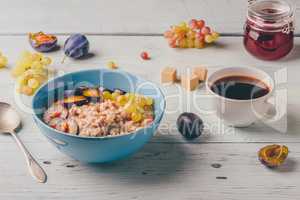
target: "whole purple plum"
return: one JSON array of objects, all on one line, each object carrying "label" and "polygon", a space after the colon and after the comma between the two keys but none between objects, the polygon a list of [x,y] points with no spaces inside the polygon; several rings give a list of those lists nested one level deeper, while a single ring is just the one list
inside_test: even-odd
[{"label": "whole purple plum", "polygon": [[76,59],[80,58],[87,55],[89,51],[89,42],[86,36],[81,34],[76,34],[72,35],[65,41],[64,48],[65,55]]}]

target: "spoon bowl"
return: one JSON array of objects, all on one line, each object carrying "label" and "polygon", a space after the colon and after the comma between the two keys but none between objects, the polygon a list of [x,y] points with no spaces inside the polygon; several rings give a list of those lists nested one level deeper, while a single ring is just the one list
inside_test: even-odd
[{"label": "spoon bowl", "polygon": [[28,167],[31,174],[37,181],[42,183],[46,182],[47,177],[45,172],[29,152],[26,148],[25,146],[19,138],[16,133],[19,128],[21,128],[21,119],[17,112],[12,107],[10,104],[4,102],[0,102],[0,132],[3,133],[7,133],[11,134],[24,154],[25,156]]},{"label": "spoon bowl", "polygon": [[0,129],[2,133],[10,133],[11,131],[15,131],[19,129],[21,125],[21,120],[18,114],[9,104],[2,102],[0,102]]}]

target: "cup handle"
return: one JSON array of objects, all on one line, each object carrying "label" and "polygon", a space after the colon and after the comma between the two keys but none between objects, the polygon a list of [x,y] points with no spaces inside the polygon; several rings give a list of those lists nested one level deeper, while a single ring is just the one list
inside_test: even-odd
[{"label": "cup handle", "polygon": [[278,111],[275,105],[272,103],[270,101],[272,97],[272,96],[270,97],[264,101],[266,110],[265,111],[263,115],[261,120],[265,123],[272,123],[278,121],[279,112]]},{"label": "cup handle", "polygon": [[267,100],[265,100],[266,110],[263,116],[263,119],[268,120],[274,120],[272,119],[276,118],[277,111],[275,105],[270,102],[269,99]]}]

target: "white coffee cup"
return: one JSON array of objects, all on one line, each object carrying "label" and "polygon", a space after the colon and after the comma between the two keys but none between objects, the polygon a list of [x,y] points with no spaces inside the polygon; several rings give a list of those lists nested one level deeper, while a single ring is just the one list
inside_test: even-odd
[{"label": "white coffee cup", "polygon": [[[265,72],[255,68],[237,67],[230,67],[218,70],[212,73],[208,78],[206,85],[207,90],[212,94],[213,98],[213,106],[215,107],[217,116],[226,122],[224,123],[237,127],[245,127],[250,125],[254,122],[258,120],[266,120],[270,118],[270,115],[267,114],[272,107],[274,110],[274,106],[268,101],[272,95],[274,87],[274,83],[272,78]],[[222,78],[230,76],[242,76],[251,77],[257,79],[265,84],[268,88],[269,92],[263,96],[256,98],[252,99],[242,100],[227,98],[216,93],[211,89],[214,83]]]}]

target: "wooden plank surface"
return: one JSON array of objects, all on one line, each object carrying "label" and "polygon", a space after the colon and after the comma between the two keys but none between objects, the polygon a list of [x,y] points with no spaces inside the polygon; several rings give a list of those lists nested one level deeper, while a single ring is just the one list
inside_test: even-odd
[{"label": "wooden plank surface", "polygon": [[[210,73],[222,67],[237,66],[245,66],[256,67],[266,71],[272,76],[277,72],[281,70],[287,70],[287,82],[279,85],[278,91],[286,92],[287,98],[287,102],[283,102],[282,107],[283,111],[287,111],[287,116],[283,118],[282,124],[275,122],[275,131],[272,124],[271,128],[260,122],[251,127],[243,129],[234,129],[230,127],[224,127],[223,123],[216,117],[212,108],[210,95],[207,95],[204,86],[194,93],[186,93],[182,88],[177,85],[169,86],[161,86],[167,98],[167,110],[161,128],[161,133],[178,137],[179,133],[176,130],[175,122],[177,117],[181,112],[188,111],[193,111],[198,113],[204,120],[207,126],[205,135],[199,142],[300,142],[299,134],[300,124],[300,117],[298,113],[300,112],[298,87],[300,80],[298,79],[299,67],[299,59],[297,56],[300,51],[300,38],[296,39],[294,51],[286,58],[277,62],[268,62],[257,60],[245,52],[242,43],[242,38],[238,37],[222,37],[217,46],[209,47],[205,49],[174,49],[168,48],[165,40],[161,37],[137,37],[133,36],[129,37],[103,36],[90,36],[91,50],[95,56],[85,60],[74,61],[69,59],[62,65],[61,60],[64,54],[60,51],[48,54],[54,61],[53,67],[61,73],[84,69],[105,67],[106,62],[110,60],[114,60],[120,65],[120,69],[134,73],[159,84],[160,75],[159,71],[166,66],[172,66],[177,67],[179,71],[184,72],[187,68],[199,65],[203,65],[208,67]],[[39,140],[38,137],[31,137],[39,134],[37,129],[32,127],[32,119],[27,117],[29,108],[25,109],[19,105],[18,101],[29,104],[31,98],[21,97],[14,95],[14,81],[11,77],[8,70],[1,71],[0,87],[6,90],[5,95],[1,96],[1,100],[10,102],[17,105],[26,123],[23,130],[28,137],[24,136],[24,140],[32,141]],[[25,49],[31,49],[27,41],[25,36],[1,36],[0,43],[6,48],[2,48],[4,52],[10,59],[9,67],[12,67],[21,51]],[[140,59],[139,55],[142,50],[148,51],[152,58],[150,61],[144,61]],[[195,101],[189,106],[190,98],[195,98]],[[60,37],[60,44],[66,38]]]},{"label": "wooden plank surface", "polygon": [[[87,33],[122,34],[135,33],[142,34],[162,34],[170,25],[194,18],[203,18],[215,29],[223,33],[242,33],[243,25],[245,20],[247,4],[247,0],[166,0],[162,1],[158,0],[131,0],[130,3],[126,1],[110,0],[90,0],[86,1],[76,0],[69,1],[53,0],[27,1],[11,0],[9,1],[2,1],[2,8],[0,20],[1,27],[0,34],[7,34],[12,33],[17,34],[43,30],[41,31],[60,33],[83,32]],[[290,0],[296,7],[300,7],[299,1],[295,0]],[[296,19],[300,18],[299,9],[296,13]],[[295,24],[300,25],[299,19]],[[297,29],[298,34],[300,29]]]},{"label": "wooden plank surface", "polygon": [[[131,1],[127,2],[113,0],[67,1],[52,0],[28,1],[11,0],[2,2],[3,7],[0,19],[0,49],[9,59],[9,68],[0,71],[0,101],[5,101],[13,104],[21,114],[24,126],[19,135],[29,149],[46,170],[49,178],[46,184],[35,183],[28,173],[22,155],[10,136],[0,135],[0,200],[79,199],[196,199],[214,200],[225,199],[231,200],[249,199],[295,199],[299,197],[300,117],[299,86],[300,38],[295,38],[295,48],[289,56],[279,61],[273,62],[260,61],[247,54],[242,45],[242,37],[222,37],[217,45],[200,50],[194,49],[174,49],[168,48],[166,41],[159,35],[171,25],[192,18],[203,18],[220,32],[227,34],[241,34],[246,11],[246,0],[200,0]],[[259,122],[248,128],[236,129],[226,126],[214,115],[209,96],[203,87],[192,93],[188,93],[175,86],[161,86],[167,97],[167,113],[163,120],[159,131],[141,151],[128,159],[108,164],[90,165],[80,163],[62,154],[46,141],[35,125],[30,115],[30,98],[14,94],[14,82],[9,71],[14,65],[22,50],[31,50],[25,35],[27,32],[40,30],[60,34],[58,44],[62,45],[68,33],[79,32],[89,33],[92,58],[76,61],[68,59],[62,65],[63,52],[59,51],[47,54],[54,60],[53,66],[60,74],[83,69],[105,67],[105,63],[110,60],[115,60],[122,69],[159,83],[159,71],[166,66],[174,66],[183,74],[188,67],[206,65],[210,73],[223,67],[234,66],[253,66],[265,71],[275,78],[275,74],[283,74],[283,82],[278,84],[279,96],[286,96],[287,102],[280,98],[277,103],[288,114],[278,123],[270,125]],[[183,139],[175,128],[175,120],[182,111],[193,111],[200,115],[206,126],[204,134],[200,138],[189,142]],[[290,152],[287,162],[277,170],[270,170],[261,165],[257,159],[258,148],[271,143],[279,143],[288,145]],[[150,61],[140,60],[139,53],[145,50],[153,57]],[[192,97],[196,97],[195,103],[189,106]],[[182,99],[169,97],[174,94],[179,95]],[[220,169],[211,166],[216,163],[221,165]],[[298,0],[291,1],[299,6]],[[298,10],[295,15],[299,18]]]},{"label": "wooden plank surface", "polygon": [[[90,36],[91,51],[96,55],[89,59],[77,61],[67,60],[63,65],[59,63],[63,55],[61,51],[48,54],[54,61],[53,65],[60,73],[78,70],[85,68],[102,68],[107,61],[113,59],[119,64],[121,69],[140,75],[155,82],[159,82],[159,70],[168,65],[175,66],[182,71],[188,66],[193,66],[201,64],[207,66],[210,72],[221,67],[232,66],[255,66],[270,73],[287,67],[288,81],[285,86],[288,90],[288,132],[280,133],[259,123],[247,129],[234,129],[224,126],[219,129],[207,129],[203,136],[191,142],[184,140],[174,128],[170,131],[163,129],[170,123],[173,128],[177,114],[186,109],[184,105],[178,112],[167,114],[162,123],[161,131],[139,153],[128,159],[110,164],[98,165],[86,165],[73,160],[60,153],[39,133],[30,116],[24,109],[17,104],[18,97],[14,97],[14,81],[9,74],[9,70],[2,70],[0,75],[1,101],[6,101],[14,104],[22,115],[24,126],[19,135],[48,173],[49,179],[45,185],[35,183],[29,175],[25,166],[23,158],[17,147],[9,136],[0,136],[0,199],[64,199],[68,198],[77,199],[152,199],[156,198],[193,199],[285,199],[287,195],[291,199],[298,198],[299,172],[298,161],[300,156],[299,145],[299,125],[300,127],[298,86],[299,60],[298,56],[300,41],[297,37],[294,51],[289,57],[278,62],[266,62],[257,60],[249,55],[244,51],[240,37],[223,37],[217,46],[199,50],[178,50],[168,48],[163,38],[159,37],[134,37]],[[257,160],[257,151],[260,147],[273,142],[287,144],[291,150],[288,162],[278,170],[270,170],[263,167]],[[24,36],[1,36],[0,41],[4,53],[10,58],[9,69],[13,66],[20,51],[30,48]],[[212,114],[206,114],[196,111],[204,120],[206,124],[223,124]],[[209,108],[209,102],[202,87],[198,92],[200,96],[198,103],[203,108]],[[141,50],[148,50],[152,57],[151,61],[143,61],[138,57]],[[174,86],[161,86],[166,93],[173,92],[178,89]],[[167,99],[168,108],[173,105],[175,100]],[[221,164],[222,168],[212,168],[213,163]],[[22,102],[27,103],[32,99],[22,97]],[[60,44],[66,38],[60,37]]]},{"label": "wooden plank surface", "polygon": [[[1,156],[0,163],[0,184],[1,188],[0,199],[24,200],[53,199],[57,200],[74,199],[85,199],[89,200],[96,199],[165,199],[169,198],[176,199],[191,199],[204,200],[211,199],[238,200],[242,199],[249,200],[257,199],[266,200],[297,199],[299,195],[300,174],[299,165],[300,154],[299,149],[299,144],[289,144],[291,152],[286,164],[277,170],[269,170],[259,163],[256,152],[262,146],[267,144],[188,144],[176,143],[176,137],[172,143],[167,144],[157,143],[147,144],[140,152],[129,159],[108,164],[94,165],[87,165],[74,161],[60,153],[47,143],[26,143],[39,159],[49,176],[48,182],[44,184],[35,183],[28,174],[22,156],[15,145],[0,145]],[[221,168],[213,168],[212,164],[220,164]],[[10,140],[10,138],[1,138],[1,140]]]}]

